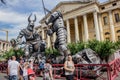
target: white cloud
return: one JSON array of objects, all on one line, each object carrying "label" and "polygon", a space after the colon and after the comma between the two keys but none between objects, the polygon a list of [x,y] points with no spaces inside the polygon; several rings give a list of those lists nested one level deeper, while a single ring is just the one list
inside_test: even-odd
[{"label": "white cloud", "polygon": [[20,0],[6,0],[6,4],[9,5],[18,5],[20,2]]},{"label": "white cloud", "polygon": [[[22,14],[12,11],[8,10],[1,10],[0,13],[0,22],[5,23],[12,24],[7,26],[9,27],[9,26],[13,28],[4,28],[4,27],[3,25],[2,29],[5,29],[9,31],[9,40],[12,38],[16,38],[19,33],[20,30],[27,27],[28,23],[27,19],[30,13]],[[33,12],[33,14],[36,14],[37,20],[35,24],[36,26],[39,25],[39,21],[44,15],[42,13],[38,12]],[[5,35],[0,35],[0,38],[4,38],[5,39],[6,38]],[[32,18],[34,17],[33,15]]]},{"label": "white cloud", "polygon": [[[0,22],[1,22],[5,24],[8,23],[6,24],[11,24],[7,26],[10,27],[8,26],[12,26],[12,28],[7,28],[7,29],[9,32],[9,41],[12,38],[16,38],[19,33],[20,30],[27,27],[28,22],[27,19],[29,15],[32,12],[36,14],[37,18],[36,26],[39,25],[39,21],[44,15],[42,4],[42,0],[6,0],[7,4],[8,5],[0,7]],[[69,1],[67,0],[44,0],[44,1],[46,8],[50,8],[51,9],[55,7],[60,1]],[[0,37],[1,39],[5,39],[6,38],[5,35],[6,34],[2,35],[1,34],[5,33],[4,32],[0,34]],[[105,0],[98,0],[101,1],[107,1]],[[23,10],[24,10],[23,12],[19,12]],[[4,27],[4,26],[2,28],[6,29]],[[29,9],[28,11],[26,10]],[[30,9],[30,12],[29,11]]]},{"label": "white cloud", "polygon": [[7,10],[0,10],[0,22],[8,23],[15,24],[22,23],[26,22],[27,16],[26,14],[19,14],[19,13]]}]

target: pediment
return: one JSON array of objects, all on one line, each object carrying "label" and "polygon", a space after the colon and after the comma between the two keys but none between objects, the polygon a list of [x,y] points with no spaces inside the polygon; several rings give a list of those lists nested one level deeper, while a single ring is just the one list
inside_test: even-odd
[{"label": "pediment", "polygon": [[56,6],[52,11],[52,12],[57,11],[61,11],[59,12],[65,13],[69,11],[73,10],[81,6],[83,6],[89,3],[87,0],[87,2],[77,1],[66,1],[62,2],[57,5]]}]

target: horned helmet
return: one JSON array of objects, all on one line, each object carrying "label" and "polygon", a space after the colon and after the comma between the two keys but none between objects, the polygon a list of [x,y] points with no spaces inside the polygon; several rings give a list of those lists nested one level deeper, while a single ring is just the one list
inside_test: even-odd
[{"label": "horned helmet", "polygon": [[34,27],[34,24],[36,20],[36,15],[34,15],[34,20],[32,20],[30,19],[32,15],[31,13],[30,16],[28,18],[28,24],[27,28],[29,31],[33,31]]}]

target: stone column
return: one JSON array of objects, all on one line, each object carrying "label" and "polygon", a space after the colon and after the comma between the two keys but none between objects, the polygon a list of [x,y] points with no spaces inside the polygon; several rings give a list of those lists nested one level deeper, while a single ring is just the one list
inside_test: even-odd
[{"label": "stone column", "polygon": [[79,35],[78,22],[77,17],[74,18],[75,30],[75,41],[78,42],[79,40]]},{"label": "stone column", "polygon": [[84,36],[86,42],[87,40],[88,42],[89,36],[88,29],[87,16],[85,13],[83,16],[84,27],[84,31],[85,37]]},{"label": "stone column", "polygon": [[66,22],[67,28],[67,42],[70,43],[71,41],[70,29],[69,18]]},{"label": "stone column", "polygon": [[109,16],[110,24],[111,36],[112,41],[115,41],[115,33],[114,26],[113,22],[112,11],[109,11]]},{"label": "stone column", "polygon": [[10,44],[8,44],[8,51],[11,47]]},{"label": "stone column", "polygon": [[42,39],[45,39],[44,30],[43,28],[42,31]]},{"label": "stone column", "polygon": [[49,37],[47,34],[47,44],[49,48],[51,45],[50,35]]},{"label": "stone column", "polygon": [[93,14],[94,20],[95,29],[96,35],[96,39],[100,41],[100,35],[99,31],[98,20],[97,13],[96,10]]},{"label": "stone column", "polygon": [[6,44],[6,51],[8,51],[8,44]]},{"label": "stone column", "polygon": [[2,42],[0,42],[0,52],[2,49],[1,48]]},{"label": "stone column", "polygon": [[51,46],[54,48],[54,44],[56,39],[56,35],[55,32],[52,36]]},{"label": "stone column", "polygon": [[101,14],[98,15],[99,17],[98,16],[99,20],[99,25],[100,33],[100,37],[102,41],[104,40],[103,31],[103,29],[101,19]]},{"label": "stone column", "polygon": [[4,49],[6,52],[7,48],[7,44],[5,42],[5,47]]},{"label": "stone column", "polygon": [[55,42],[56,38],[56,34],[54,32],[53,37],[53,42]]},{"label": "stone column", "polygon": [[3,43],[1,41],[1,51],[3,51]]}]

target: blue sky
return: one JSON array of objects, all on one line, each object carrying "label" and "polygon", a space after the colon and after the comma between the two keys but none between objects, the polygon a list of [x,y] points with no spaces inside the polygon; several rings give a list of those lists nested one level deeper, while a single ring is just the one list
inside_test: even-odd
[{"label": "blue sky", "polygon": [[[28,23],[27,18],[30,14],[31,13],[32,13],[36,14],[37,18],[36,26],[39,25],[38,21],[42,20],[40,19],[44,17],[44,12],[42,6],[42,0],[5,0],[6,4],[6,5],[0,3],[0,30],[5,29],[3,30],[8,30],[9,32],[9,40],[13,38],[16,38],[19,33],[20,30],[26,27]],[[60,1],[72,1],[70,0],[44,0],[45,6],[50,10],[56,6]],[[0,31],[0,39],[1,39],[5,40],[6,38],[6,33],[4,31]],[[101,2],[107,1],[105,0],[98,0]]]}]

